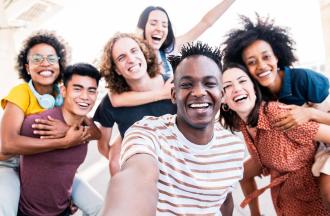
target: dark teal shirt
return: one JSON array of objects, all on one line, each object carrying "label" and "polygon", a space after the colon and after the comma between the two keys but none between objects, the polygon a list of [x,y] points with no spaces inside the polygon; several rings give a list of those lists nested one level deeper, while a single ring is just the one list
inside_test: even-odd
[{"label": "dark teal shirt", "polygon": [[329,82],[328,78],[323,75],[322,74],[309,69],[297,68],[293,68],[285,67],[284,72],[285,73],[282,81],[282,85],[281,90],[279,96],[279,101],[283,103],[288,104],[302,105],[308,102],[315,103],[321,103],[328,96],[329,92]]}]

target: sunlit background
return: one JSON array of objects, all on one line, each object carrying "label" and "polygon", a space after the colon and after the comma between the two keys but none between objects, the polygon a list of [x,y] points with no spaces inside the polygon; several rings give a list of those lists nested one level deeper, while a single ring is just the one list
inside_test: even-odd
[{"label": "sunlit background", "polygon": [[[183,34],[199,21],[206,12],[222,0],[103,0],[0,0],[0,98],[4,97],[12,86],[20,82],[14,68],[15,58],[21,45],[22,40],[34,31],[41,29],[55,30],[59,35],[63,36],[72,48],[72,58],[71,63],[82,62],[95,63],[102,51],[104,44],[115,32],[134,32],[138,18],[143,9],[150,5],[163,6],[167,11],[173,24],[175,35]],[[216,46],[222,43],[224,35],[232,28],[239,27],[239,15],[245,15],[254,19],[256,12],[263,16],[268,16],[274,19],[276,24],[289,28],[292,36],[296,42],[296,54],[299,60],[297,66],[308,67],[328,75],[330,74],[330,0],[237,0],[216,23],[198,39]],[[106,160],[99,155],[95,143],[93,141],[89,146],[88,156],[80,170],[80,174],[92,184],[100,193],[104,196],[109,178]],[[275,215],[270,203],[269,193],[262,197],[261,206],[265,215]],[[236,206],[234,215],[248,215],[247,211]],[[242,200],[241,191],[233,195],[236,203]],[[263,185],[268,182],[259,181]],[[100,90],[105,92],[104,87]]]},{"label": "sunlit background", "polygon": [[[13,60],[19,49],[23,39],[32,32],[41,28],[55,30],[66,39],[72,48],[72,63],[83,61],[93,63],[99,56],[106,41],[117,31],[126,32],[134,32],[139,15],[146,6],[153,5],[163,6],[168,12],[174,27],[175,35],[180,35],[188,30],[201,19],[204,14],[215,5],[221,1],[217,0],[141,0],[137,1],[127,0],[106,1],[100,0],[0,0],[0,63],[1,83],[0,97],[4,96],[13,84],[18,82]],[[321,11],[329,11],[329,0],[247,0],[237,0],[226,13],[208,30],[198,39],[216,46],[223,42],[223,37],[228,30],[239,25],[238,15],[243,14],[253,18],[256,12],[263,16],[269,16],[275,19],[276,24],[288,27],[297,43],[297,55],[299,59],[298,65],[314,68],[319,71],[325,71],[325,62],[326,58],[323,32],[327,31],[322,28]]]}]

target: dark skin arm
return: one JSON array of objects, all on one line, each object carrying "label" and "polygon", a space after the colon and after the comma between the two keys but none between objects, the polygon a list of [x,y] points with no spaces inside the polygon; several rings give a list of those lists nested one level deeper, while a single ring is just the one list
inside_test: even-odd
[{"label": "dark skin arm", "polygon": [[45,139],[33,138],[20,135],[20,130],[22,126],[25,116],[22,110],[13,103],[8,102],[5,109],[2,117],[1,126],[1,153],[5,155],[10,154],[16,155],[19,154],[25,155],[26,154],[33,154],[50,151],[56,149],[63,149],[80,144],[86,141],[89,136],[86,129],[81,126],[75,125],[71,126],[65,136],[65,137],[57,139]]},{"label": "dark skin arm", "polygon": [[225,216],[231,216],[233,215],[234,205],[232,194],[233,193],[228,193],[226,199],[222,205],[220,209],[222,215]]},{"label": "dark skin arm", "polygon": [[[37,119],[35,120],[35,124],[32,125],[32,128],[34,128],[34,133],[40,135],[41,140],[42,139],[53,139],[65,137],[67,130],[68,132],[69,126],[67,125],[63,122],[57,119],[52,118],[51,116],[47,116],[48,119]],[[93,120],[87,117],[84,118],[83,124],[87,130],[87,133],[90,134],[88,141],[91,140],[95,140],[100,139],[101,135],[101,133],[97,126],[95,124]]]}]

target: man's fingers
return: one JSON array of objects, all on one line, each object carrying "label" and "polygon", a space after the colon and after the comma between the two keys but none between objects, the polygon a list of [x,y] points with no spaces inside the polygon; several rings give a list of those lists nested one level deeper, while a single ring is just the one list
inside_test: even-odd
[{"label": "man's fingers", "polygon": [[40,136],[40,139],[55,139],[59,137],[52,135],[48,135],[50,136]]},{"label": "man's fingers", "polygon": [[52,121],[45,119],[35,119],[35,123],[39,124],[48,125],[52,125]]},{"label": "man's fingers", "polygon": [[57,120],[53,118],[54,117],[48,116],[47,115],[48,120],[53,121]]},{"label": "man's fingers", "polygon": [[34,130],[33,133],[36,134],[46,136],[44,135],[48,136],[53,135],[55,134],[51,131],[45,130]]},{"label": "man's fingers", "polygon": [[41,130],[52,130],[52,126],[51,125],[39,124],[32,124],[32,128],[34,129]]}]

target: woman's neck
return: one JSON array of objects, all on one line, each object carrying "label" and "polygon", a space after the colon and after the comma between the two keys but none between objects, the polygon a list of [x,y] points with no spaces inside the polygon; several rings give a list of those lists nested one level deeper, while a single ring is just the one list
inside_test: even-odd
[{"label": "woman's neck", "polygon": [[55,84],[51,85],[46,85],[48,86],[41,85],[37,85],[33,83],[35,90],[41,95],[47,94],[51,94],[55,93],[53,91],[53,85]]},{"label": "woman's neck", "polygon": [[281,70],[278,72],[278,76],[276,76],[275,80],[273,85],[269,87],[269,89],[274,95],[278,96],[280,92],[282,85],[282,80],[284,76],[284,72],[285,71]]}]

